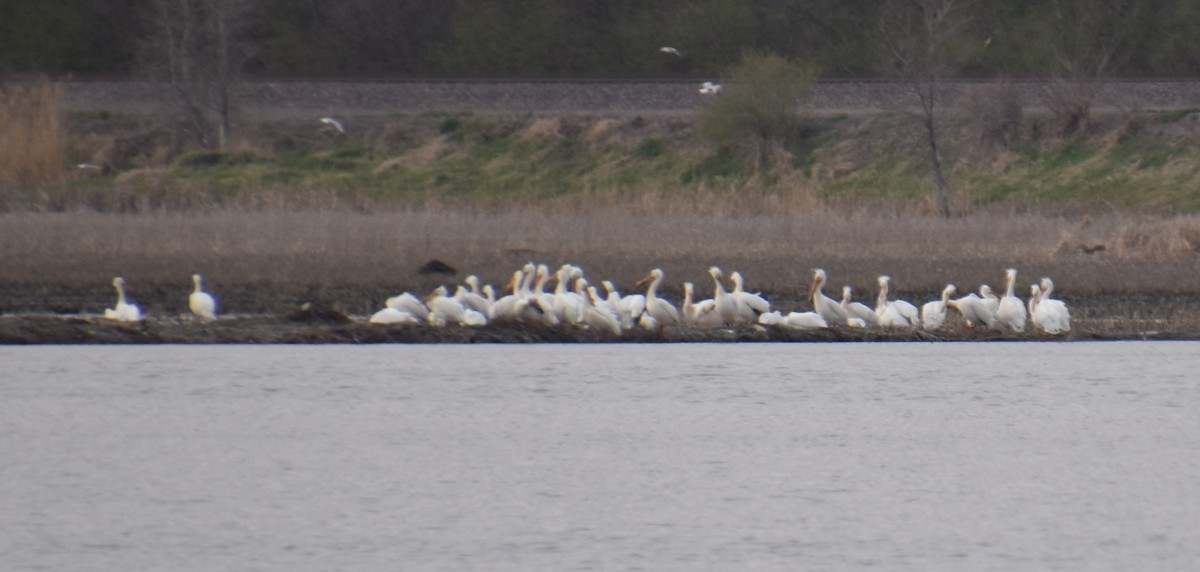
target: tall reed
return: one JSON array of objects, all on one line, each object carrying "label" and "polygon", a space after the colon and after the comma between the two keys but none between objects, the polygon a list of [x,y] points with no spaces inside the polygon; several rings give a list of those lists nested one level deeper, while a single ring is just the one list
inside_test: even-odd
[{"label": "tall reed", "polygon": [[7,185],[46,182],[59,179],[64,171],[67,139],[59,104],[62,87],[43,78],[35,83],[0,88],[0,184]]}]

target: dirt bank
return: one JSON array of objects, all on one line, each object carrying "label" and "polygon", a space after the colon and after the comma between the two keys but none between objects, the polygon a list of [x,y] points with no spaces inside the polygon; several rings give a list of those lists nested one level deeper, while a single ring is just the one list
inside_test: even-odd
[{"label": "dirt bank", "polygon": [[284,317],[258,316],[228,317],[209,323],[200,323],[187,319],[148,319],[138,323],[121,323],[94,316],[17,315],[0,317],[0,344],[168,344],[429,343],[687,343],[710,342],[910,342],[975,341],[1200,340],[1200,331],[1176,331],[1169,329],[1142,329],[1147,325],[1121,326],[1102,320],[1075,323],[1074,329],[1067,335],[1053,337],[1039,334],[1006,335],[988,331],[972,331],[957,326],[933,333],[919,331],[833,328],[808,332],[796,332],[772,328],[750,327],[731,330],[670,329],[662,331],[633,330],[619,337],[608,333],[571,327],[553,327],[534,324],[496,323],[481,327],[458,327],[434,328],[421,325],[389,326],[370,324],[361,319],[343,323],[295,320]]}]

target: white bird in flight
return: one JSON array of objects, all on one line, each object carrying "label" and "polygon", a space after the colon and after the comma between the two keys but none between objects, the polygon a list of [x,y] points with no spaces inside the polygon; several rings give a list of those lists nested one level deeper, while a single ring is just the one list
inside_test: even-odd
[{"label": "white bird in flight", "polygon": [[661,52],[677,56],[677,57],[681,57],[680,52],[675,48],[667,46],[660,47],[660,52]]},{"label": "white bird in flight", "polygon": [[330,126],[339,132],[344,134],[345,130],[343,124],[335,118],[326,116],[320,118],[320,122]]},{"label": "white bird in flight", "polygon": [[720,92],[722,85],[707,81],[700,85],[699,93],[706,95],[714,95]]}]

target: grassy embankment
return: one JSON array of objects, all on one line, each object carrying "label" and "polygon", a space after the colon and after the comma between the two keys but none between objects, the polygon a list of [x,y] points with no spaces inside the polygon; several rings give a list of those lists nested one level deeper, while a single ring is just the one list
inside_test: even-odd
[{"label": "grassy embankment", "polygon": [[[111,303],[110,277],[124,274],[150,316],[170,317],[182,314],[192,272],[203,272],[228,313],[285,313],[305,301],[326,300],[360,316],[379,308],[384,298],[404,289],[422,292],[473,273],[498,286],[524,261],[582,264],[593,283],[608,277],[627,289],[652,266],[667,270],[666,295],[676,299],[685,279],[712,288],[704,269],[713,264],[745,273],[752,289],[763,290],[783,310],[808,308],[803,299],[812,267],[825,267],[835,285],[852,284],[859,299],[871,299],[877,274],[891,274],[897,295],[919,302],[932,298],[947,281],[967,292],[986,282],[998,287],[1004,267],[1017,266],[1024,286],[1043,275],[1052,275],[1080,324],[1129,332],[1162,329],[1200,333],[1200,222],[1164,213],[1196,210],[1199,190],[1192,131],[1200,114],[1183,111],[1107,119],[1088,136],[1069,140],[1035,139],[1032,120],[1009,147],[983,144],[973,123],[963,119],[947,127],[947,150],[963,216],[948,220],[925,216],[926,177],[918,133],[908,118],[893,114],[823,118],[808,146],[778,150],[764,171],[699,144],[692,117],[504,117],[457,115],[351,117],[346,135],[323,131],[313,120],[247,123],[241,149],[223,154],[189,152],[172,131],[153,119],[99,115],[69,117],[57,148],[72,160],[101,163],[107,172],[43,167],[43,176],[3,185],[7,214],[0,216],[0,312],[98,313]],[[460,269],[456,278],[420,276],[416,267],[435,257]]]},{"label": "grassy embankment", "polygon": [[[16,132],[1,118],[0,206],[12,210],[91,210],[123,212],[220,206],[304,208],[483,207],[507,206],[559,210],[617,204],[647,212],[815,212],[826,208],[918,213],[927,210],[929,189],[926,149],[917,120],[899,112],[814,117],[807,136],[776,147],[765,166],[704,143],[694,114],[627,116],[512,116],[460,114],[372,115],[346,118],[347,133],[338,133],[310,118],[266,121],[242,118],[237,147],[225,153],[198,151],[165,118],[75,113],[57,124],[51,85],[19,104],[6,103],[9,124],[27,126]],[[1084,133],[1060,138],[1055,117],[1025,113],[998,138],[996,115],[973,110],[943,121],[943,154],[958,211],[1125,212],[1162,213],[1195,212],[1200,205],[1200,110],[1153,111],[1098,116]],[[72,163],[95,163],[105,171],[69,169],[64,156]]]}]

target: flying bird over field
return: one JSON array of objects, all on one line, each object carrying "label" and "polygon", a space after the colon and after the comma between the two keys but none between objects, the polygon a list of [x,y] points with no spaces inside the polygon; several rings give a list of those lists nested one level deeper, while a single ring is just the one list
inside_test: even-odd
[{"label": "flying bird over field", "polygon": [[716,84],[712,82],[707,81],[700,85],[699,93],[706,95],[714,95],[720,92],[722,88],[721,84]]},{"label": "flying bird over field", "polygon": [[326,116],[319,119],[320,122],[331,127],[340,133],[345,133],[345,129],[343,124],[335,118]]},{"label": "flying bird over field", "polygon": [[675,48],[667,46],[662,46],[659,51],[664,53],[673,55],[681,58],[681,53]]}]

